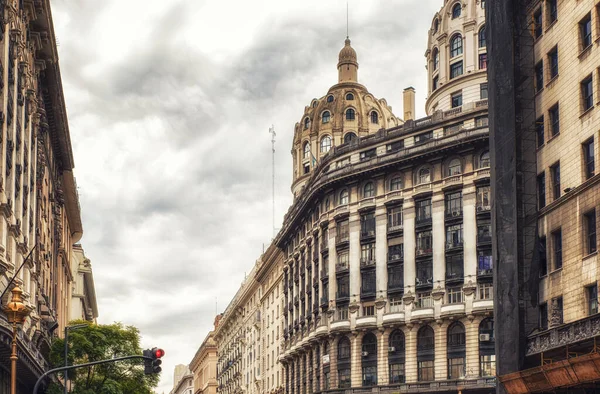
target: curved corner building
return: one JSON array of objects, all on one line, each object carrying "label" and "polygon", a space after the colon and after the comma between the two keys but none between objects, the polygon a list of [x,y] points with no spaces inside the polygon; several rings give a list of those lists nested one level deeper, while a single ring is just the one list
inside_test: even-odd
[{"label": "curved corner building", "polygon": [[[284,251],[283,302],[283,343],[280,361],[283,365],[286,393],[297,394],[371,389],[376,386],[383,392],[491,393],[495,391],[495,371],[490,207],[490,162],[488,150],[487,101],[470,94],[485,82],[485,74],[472,64],[472,58],[482,50],[476,46],[477,30],[483,17],[480,1],[447,1],[436,18],[439,30],[431,35],[440,51],[449,51],[441,35],[451,36],[460,27],[466,76],[442,84],[428,99],[429,117],[412,120],[414,89],[405,89],[405,122],[395,117],[384,99],[376,99],[357,80],[358,59],[348,39],[338,58],[339,81],[322,98],[313,100],[296,126],[292,154],[294,158],[294,203],[285,216],[283,227],[274,242]],[[459,105],[443,102],[456,88],[465,92],[465,101]],[[443,55],[434,76],[444,77],[454,61]]]}]

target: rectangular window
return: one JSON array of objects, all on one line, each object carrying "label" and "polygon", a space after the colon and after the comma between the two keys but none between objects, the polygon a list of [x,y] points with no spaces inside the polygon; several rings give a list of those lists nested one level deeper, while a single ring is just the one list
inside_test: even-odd
[{"label": "rectangular window", "polygon": [[480,99],[487,99],[488,97],[488,84],[486,83],[482,83],[484,84],[480,84]]},{"label": "rectangular window", "polygon": [[560,125],[559,118],[560,120],[559,111],[559,104],[557,103],[549,110],[549,114],[550,126],[552,137],[557,136],[560,132]]},{"label": "rectangular window", "polygon": [[539,315],[540,319],[539,324],[540,329],[545,330],[548,328],[548,312],[547,303],[544,303],[539,306]]},{"label": "rectangular window", "polygon": [[391,363],[389,366],[390,375],[390,379],[389,383],[392,384],[396,384],[405,383],[405,364],[403,363]]},{"label": "rectangular window", "polygon": [[390,312],[393,313],[401,312],[402,302],[402,298],[400,297],[390,297],[389,301],[390,305]]},{"label": "rectangular window", "polygon": [[337,279],[337,298],[348,298],[349,296],[349,279],[348,275],[344,275],[338,278]]},{"label": "rectangular window", "polygon": [[547,274],[547,264],[546,243],[546,237],[540,237],[539,241],[538,250],[538,256],[540,268],[540,276],[543,276]]},{"label": "rectangular window", "polygon": [[403,225],[403,210],[402,206],[398,207],[388,208],[388,231],[393,231],[397,230],[402,229]]},{"label": "rectangular window", "polygon": [[451,107],[454,108],[462,106],[462,90],[461,92],[457,92],[452,94],[451,97]]},{"label": "rectangular window", "polygon": [[495,364],[496,359],[495,355],[491,354],[493,355],[481,355],[480,358],[480,372],[482,377],[495,376],[496,368],[496,362]]},{"label": "rectangular window", "polygon": [[338,387],[341,388],[349,388],[351,387],[351,383],[350,370],[349,368],[339,369],[338,372],[339,382]]},{"label": "rectangular window", "polygon": [[557,0],[547,0],[546,4],[547,8],[546,7],[547,11],[548,24],[550,24],[557,20]]},{"label": "rectangular window", "polygon": [[563,299],[562,297],[552,298],[552,305],[553,311],[552,309],[551,319],[552,325],[556,325],[564,323],[563,322]]},{"label": "rectangular window", "polygon": [[448,379],[459,379],[465,377],[465,357],[461,357],[457,358],[448,358]]},{"label": "rectangular window", "polygon": [[551,79],[557,76],[559,71],[558,64],[558,49],[559,48],[555,47],[548,53],[548,58],[550,70],[549,69],[550,75],[550,79]]},{"label": "rectangular window", "polygon": [[433,79],[432,86],[432,90],[435,91],[439,86],[439,77],[437,76],[436,75]]},{"label": "rectangular window", "polygon": [[403,279],[404,281],[403,264],[397,264],[388,268],[388,292],[399,291],[403,289]]},{"label": "rectangular window", "polygon": [[361,259],[360,261],[361,267],[367,266],[371,266],[375,265],[376,260],[375,257],[375,245],[374,241],[369,243],[363,244],[361,246]]},{"label": "rectangular window", "polygon": [[536,79],[535,80],[535,84],[536,92],[539,92],[544,86],[544,72],[543,61],[541,61],[536,64],[535,69],[535,75]]},{"label": "rectangular window", "polygon": [[388,261],[393,262],[395,262],[403,260],[403,244],[398,244],[394,245],[389,245],[388,248]]},{"label": "rectangular window", "polygon": [[586,289],[588,305],[588,315],[593,315],[598,313],[598,291],[597,284],[592,285],[586,288]]},{"label": "rectangular window", "polygon": [[447,289],[447,300],[448,304],[453,304],[462,303],[463,301],[463,292],[462,287],[453,287]]},{"label": "rectangular window", "polygon": [[542,146],[543,145],[545,141],[544,136],[544,117],[542,116],[536,120],[535,126],[535,130],[537,138],[537,144],[538,148]]},{"label": "rectangular window", "polygon": [[375,306],[373,305],[369,305],[371,306],[363,306],[363,316],[374,316],[375,314]]},{"label": "rectangular window", "polygon": [[[479,128],[480,127],[487,127],[489,124],[489,118],[486,116],[482,116],[484,117],[479,117],[475,118],[475,127]],[[487,95],[487,90],[486,93]]]},{"label": "rectangular window", "polygon": [[479,283],[478,286],[478,299],[481,300],[492,300],[493,298],[493,284],[491,283]]},{"label": "rectangular window", "polygon": [[338,243],[341,242],[348,241],[349,235],[349,222],[348,220],[344,220],[342,221],[337,223],[337,235],[336,240]]},{"label": "rectangular window", "polygon": [[477,188],[477,212],[485,212],[491,210],[490,195],[490,186],[482,186]]},{"label": "rectangular window", "polygon": [[361,238],[367,237],[371,237],[375,236],[375,213],[373,212],[372,212],[362,215],[361,216]]},{"label": "rectangular window", "polygon": [[433,132],[431,131],[429,132],[423,133],[418,135],[414,137],[414,143],[415,145],[422,144],[427,142],[433,138]]},{"label": "rectangular window", "polygon": [[[460,192],[450,193],[445,195],[445,211],[446,217],[458,217],[462,215],[462,192],[458,191]],[[451,173],[447,175],[451,176],[456,175],[460,173],[460,171],[457,173]]]},{"label": "rectangular window", "polygon": [[431,296],[431,292],[418,292],[417,295],[415,303],[415,307],[418,308],[432,308],[433,306],[433,300]]},{"label": "rectangular window", "polygon": [[337,257],[336,272],[339,271],[347,270],[349,267],[349,255],[348,251],[341,251],[338,255]]},{"label": "rectangular window", "polygon": [[487,53],[481,53],[483,54],[479,54],[479,69],[482,70],[487,69]]},{"label": "rectangular window", "polygon": [[377,366],[364,366],[362,369],[362,383],[363,387],[374,386],[377,384]]},{"label": "rectangular window", "polygon": [[418,361],[418,381],[434,381],[435,379],[434,366],[434,362],[433,360],[430,360],[426,361]]},{"label": "rectangular window", "polygon": [[541,7],[534,12],[533,19],[534,25],[533,23],[534,32],[534,36],[537,40],[542,34],[542,11]]},{"label": "rectangular window", "polygon": [[461,253],[456,255],[450,255],[446,256],[446,281],[456,280],[460,280],[462,282],[464,275],[464,266],[463,257]]},{"label": "rectangular window", "polygon": [[584,167],[585,179],[587,180],[595,175],[595,171],[594,148],[594,142],[593,138],[592,138],[582,144],[583,150]]},{"label": "rectangular window", "polygon": [[446,226],[446,249],[452,249],[464,246],[463,245],[463,224],[455,224],[457,225]]},{"label": "rectangular window", "polygon": [[456,78],[457,77],[463,74],[463,61],[459,61],[452,64],[451,63],[450,70],[450,79]]},{"label": "rectangular window", "polygon": [[399,140],[401,141],[396,141],[391,143],[387,145],[387,148],[386,148],[388,152],[392,151],[396,151],[404,148],[404,140]]},{"label": "rectangular window", "polygon": [[346,306],[337,306],[336,310],[337,314],[337,320],[347,320],[348,318],[348,307]]},{"label": "rectangular window", "polygon": [[586,254],[590,254],[596,252],[597,248],[596,225],[596,210],[594,209],[584,214],[584,226],[585,242]]},{"label": "rectangular window", "polygon": [[425,231],[423,232],[419,232],[416,237],[417,239],[417,256],[423,256],[432,253],[432,235],[431,231]]},{"label": "rectangular window", "polygon": [[561,193],[560,170],[560,163],[558,162],[551,166],[550,169],[550,173],[552,181],[552,189],[553,199],[555,200],[561,197]]},{"label": "rectangular window", "polygon": [[553,258],[554,270],[562,268],[563,261],[562,244],[562,233],[561,229],[552,232],[553,250],[553,254],[554,260]]},{"label": "rectangular window", "polygon": [[581,82],[581,88],[582,100],[583,112],[587,111],[593,107],[593,81],[591,73],[586,79]]},{"label": "rectangular window", "polygon": [[538,209],[539,209],[543,208],[546,204],[546,200],[545,189],[546,188],[545,181],[545,172],[540,173],[537,178],[538,196]]},{"label": "rectangular window", "polygon": [[420,224],[431,221],[431,202],[430,198],[425,200],[421,200],[416,202],[416,218],[417,224]]},{"label": "rectangular window", "polygon": [[579,49],[583,50],[591,46],[592,42],[592,24],[591,13],[588,13],[579,23],[580,36],[581,48]]},{"label": "rectangular window", "polygon": [[478,276],[491,276],[493,273],[493,260],[491,254],[491,250],[478,251]]}]

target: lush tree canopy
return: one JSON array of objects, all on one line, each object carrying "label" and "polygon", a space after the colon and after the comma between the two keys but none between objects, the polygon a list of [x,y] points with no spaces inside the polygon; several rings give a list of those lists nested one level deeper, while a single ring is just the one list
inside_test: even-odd
[{"label": "lush tree canopy", "polygon": [[[69,364],[73,365],[131,355],[142,355],[140,344],[139,330],[132,326],[123,326],[120,322],[108,325],[97,325],[84,321],[73,321],[69,325],[88,323],[87,327],[78,328],[69,332]],[[145,376],[143,360],[128,360],[69,371],[69,378],[72,384],[70,393],[75,394],[151,394],[159,379],[158,375]],[[50,356],[53,367],[64,366],[64,339],[58,339],[53,342]],[[53,383],[47,392],[51,394],[62,394],[62,385]]]}]

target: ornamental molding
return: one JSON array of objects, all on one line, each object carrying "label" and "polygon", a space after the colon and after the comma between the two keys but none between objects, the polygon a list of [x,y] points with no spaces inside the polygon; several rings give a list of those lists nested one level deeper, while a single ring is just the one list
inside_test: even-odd
[{"label": "ornamental molding", "polygon": [[596,315],[565,325],[561,325],[546,331],[534,335],[528,338],[527,343],[526,355],[528,356],[537,354],[593,338],[600,335],[600,315]]}]

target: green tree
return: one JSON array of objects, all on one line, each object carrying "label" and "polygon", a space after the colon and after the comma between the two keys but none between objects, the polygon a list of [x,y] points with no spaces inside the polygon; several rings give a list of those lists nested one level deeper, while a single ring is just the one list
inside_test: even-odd
[{"label": "green tree", "polygon": [[[131,355],[142,355],[140,344],[139,330],[132,326],[123,326],[120,322],[108,325],[97,325],[84,321],[72,321],[70,325],[88,323],[87,327],[80,328],[69,332],[69,349],[68,356],[69,364],[73,365]],[[158,384],[159,375],[144,375],[143,360],[127,360],[68,371],[72,385],[70,393],[75,394],[153,394],[152,388]],[[58,339],[53,342],[50,357],[53,367],[64,366],[64,339]],[[47,394],[62,394],[62,384],[52,383]]]}]

